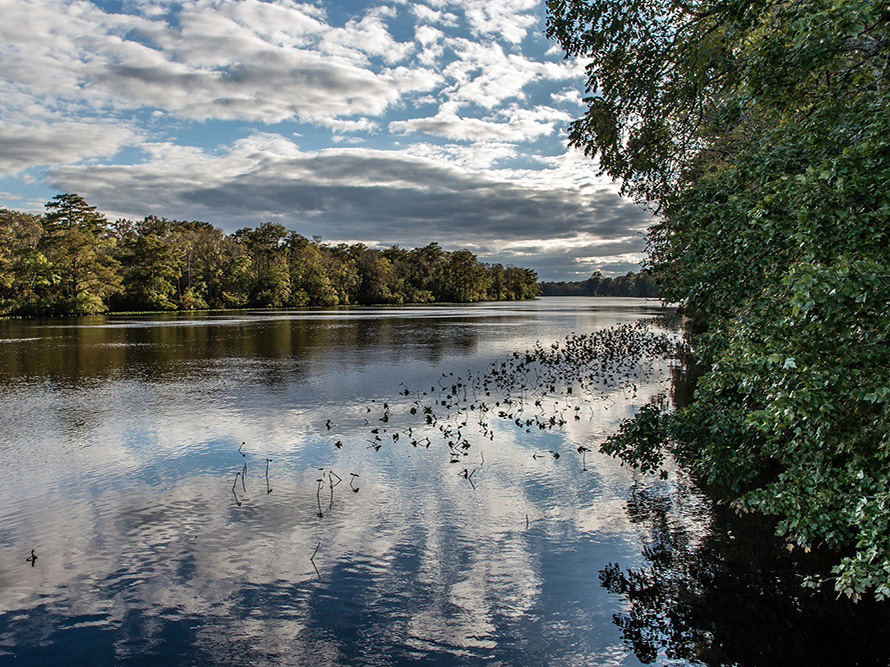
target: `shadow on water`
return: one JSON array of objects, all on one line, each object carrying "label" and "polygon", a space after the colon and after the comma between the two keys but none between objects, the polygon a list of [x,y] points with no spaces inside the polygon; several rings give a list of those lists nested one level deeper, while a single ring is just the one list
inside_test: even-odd
[{"label": "shadow on water", "polygon": [[692,402],[698,381],[705,373],[707,368],[698,362],[691,350],[685,344],[679,347],[677,358],[671,368],[671,383],[670,390],[672,405],[680,407],[688,405]]},{"label": "shadow on water", "polygon": [[599,572],[603,587],[627,600],[626,611],[613,617],[627,645],[643,663],[652,663],[661,657],[707,665],[761,666],[766,665],[887,665],[890,655],[890,609],[887,604],[865,601],[855,604],[844,598],[838,599],[833,590],[813,591],[800,586],[806,566],[786,551],[763,520],[736,516],[729,508],[707,504],[708,524],[705,531],[677,520],[683,500],[656,487],[633,492],[626,508],[631,521],[644,527],[648,542],[644,550],[645,566],[626,569],[611,563]]},{"label": "shadow on water", "polygon": [[[890,666],[890,604],[867,599],[856,603],[838,595],[827,583],[820,591],[802,587],[805,576],[830,569],[829,555],[789,553],[768,519],[757,515],[740,516],[724,504],[709,498],[683,477],[671,484],[635,485],[625,506],[628,519],[642,530],[644,566],[624,569],[619,563],[610,563],[598,574],[603,588],[625,599],[626,611],[613,617],[625,643],[642,663],[662,662],[664,658],[709,666],[824,665]],[[690,402],[697,380],[706,370],[687,357],[672,369],[672,396],[677,406]]]}]

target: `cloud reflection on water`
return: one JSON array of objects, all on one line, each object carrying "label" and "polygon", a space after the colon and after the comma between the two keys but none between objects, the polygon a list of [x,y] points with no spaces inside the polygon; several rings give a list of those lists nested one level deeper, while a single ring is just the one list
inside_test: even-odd
[{"label": "cloud reflection on water", "polygon": [[[591,454],[583,473],[573,443],[598,441],[611,425],[634,409],[619,390],[613,393],[614,407],[598,402],[589,420],[569,421],[561,432],[525,433],[509,423],[498,424],[494,443],[477,436],[467,458],[477,467],[475,491],[458,473],[468,463],[450,464],[444,443],[417,449],[403,440],[367,449],[370,398],[385,396],[393,407],[393,428],[410,424],[409,399],[395,400],[400,380],[415,388],[434,383],[440,372],[479,368],[505,350],[526,349],[537,339],[556,340],[580,324],[574,312],[547,309],[546,301],[517,330],[459,313],[462,332],[404,350],[400,339],[432,340],[441,333],[420,317],[413,330],[389,335],[404,323],[381,318],[370,339],[346,324],[319,332],[296,324],[300,347],[277,327],[256,330],[234,324],[219,347],[203,331],[200,355],[172,354],[165,372],[126,380],[128,347],[72,371],[55,355],[30,367],[42,370],[0,392],[0,409],[24,405],[6,425],[0,444],[4,468],[17,471],[0,511],[5,537],[0,537],[0,650],[12,653],[44,643],[76,650],[82,637],[113,644],[112,656],[183,654],[216,662],[311,658],[313,662],[380,662],[437,655],[507,659],[525,654],[583,662],[596,655],[623,664],[635,661],[614,648],[619,639],[610,621],[616,603],[598,586],[597,571],[607,560],[638,560],[635,532],[624,511],[630,473],[610,459]],[[360,492],[352,493],[346,483],[321,495],[325,517],[317,517],[316,479],[321,469],[360,473]],[[232,482],[246,460],[249,472],[239,508],[232,500]],[[38,568],[17,568],[17,557],[37,544]],[[265,493],[264,458],[271,458],[272,494]],[[532,458],[532,452],[561,449],[562,459]],[[64,378],[82,377],[74,387],[51,376],[52,367]],[[665,387],[645,387],[636,406]],[[612,321],[596,312],[587,325],[602,326]],[[309,559],[318,543],[318,577]],[[239,442],[247,442],[245,460],[237,453]],[[159,328],[159,338],[177,337]]]}]

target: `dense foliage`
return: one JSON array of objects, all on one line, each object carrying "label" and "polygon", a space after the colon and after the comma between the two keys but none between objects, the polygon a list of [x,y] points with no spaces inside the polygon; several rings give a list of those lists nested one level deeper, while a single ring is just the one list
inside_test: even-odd
[{"label": "dense foliage", "polygon": [[659,296],[658,288],[648,271],[644,270],[638,273],[629,272],[624,275],[613,278],[604,276],[600,271],[594,272],[589,279],[581,281],[540,282],[541,296],[600,296],[623,297],[654,298]]},{"label": "dense foliage", "polygon": [[890,6],[882,0],[644,0],[628,3],[605,0],[549,0],[548,32],[573,56],[590,57],[588,113],[572,125],[571,140],[597,158],[604,172],[622,180],[626,191],[662,214],[650,235],[651,266],[666,299],[680,302],[698,326],[691,344],[708,368],[691,405],[669,416],[650,409],[605,445],[609,452],[652,465],[668,450],[708,484],[732,495],[736,509],[772,515],[789,549],[824,549],[837,554],[832,579],[838,591],[856,599],[869,590],[879,598],[890,598],[890,192]]},{"label": "dense foliage", "polygon": [[112,223],[76,194],[54,196],[42,216],[0,209],[0,314],[85,314],[116,310],[182,310],[215,308],[328,306],[356,304],[390,304],[531,299],[538,293],[536,272],[528,269],[481,264],[470,250],[447,252],[435,243],[409,251],[395,246],[381,251],[358,244],[329,246],[316,239],[310,240],[278,224],[268,223],[227,235],[210,224],[148,217],[138,222],[119,220]]}]

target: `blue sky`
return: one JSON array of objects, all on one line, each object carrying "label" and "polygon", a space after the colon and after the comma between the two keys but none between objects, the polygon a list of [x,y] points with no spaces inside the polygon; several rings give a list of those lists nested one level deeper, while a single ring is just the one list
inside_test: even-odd
[{"label": "blue sky", "polygon": [[565,61],[557,47],[543,38],[544,6],[538,0],[387,0],[382,2],[251,0],[124,0],[117,2],[42,0],[0,0],[0,207],[37,211],[58,192],[78,192],[110,217],[140,218],[149,215],[209,221],[229,232],[270,220],[326,240],[412,247],[436,240],[448,249],[467,247],[485,260],[536,268],[542,279],[584,279],[595,269],[617,274],[638,267],[650,216],[619,196],[616,185],[596,176],[595,164],[565,146],[565,127],[583,111],[583,61]]}]

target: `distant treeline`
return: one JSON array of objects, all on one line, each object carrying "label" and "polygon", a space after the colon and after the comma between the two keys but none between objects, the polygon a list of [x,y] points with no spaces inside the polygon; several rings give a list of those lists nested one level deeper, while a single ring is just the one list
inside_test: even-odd
[{"label": "distant treeline", "polygon": [[0,315],[88,314],[110,311],[215,309],[249,307],[288,307],[531,299],[538,295],[537,274],[529,269],[482,264],[469,250],[446,252],[436,243],[408,251],[396,246],[380,251],[361,244],[325,245],[318,236],[311,240],[274,222],[239,230],[230,235],[208,223],[147,217],[140,221],[118,220],[112,223],[77,194],[62,194],[51,199],[43,216],[0,209]]},{"label": "distant treeline", "polygon": [[654,298],[659,297],[659,289],[647,271],[644,270],[638,273],[629,272],[623,276],[612,278],[603,276],[601,272],[597,271],[587,280],[575,282],[540,282],[541,296],[605,296]]}]

